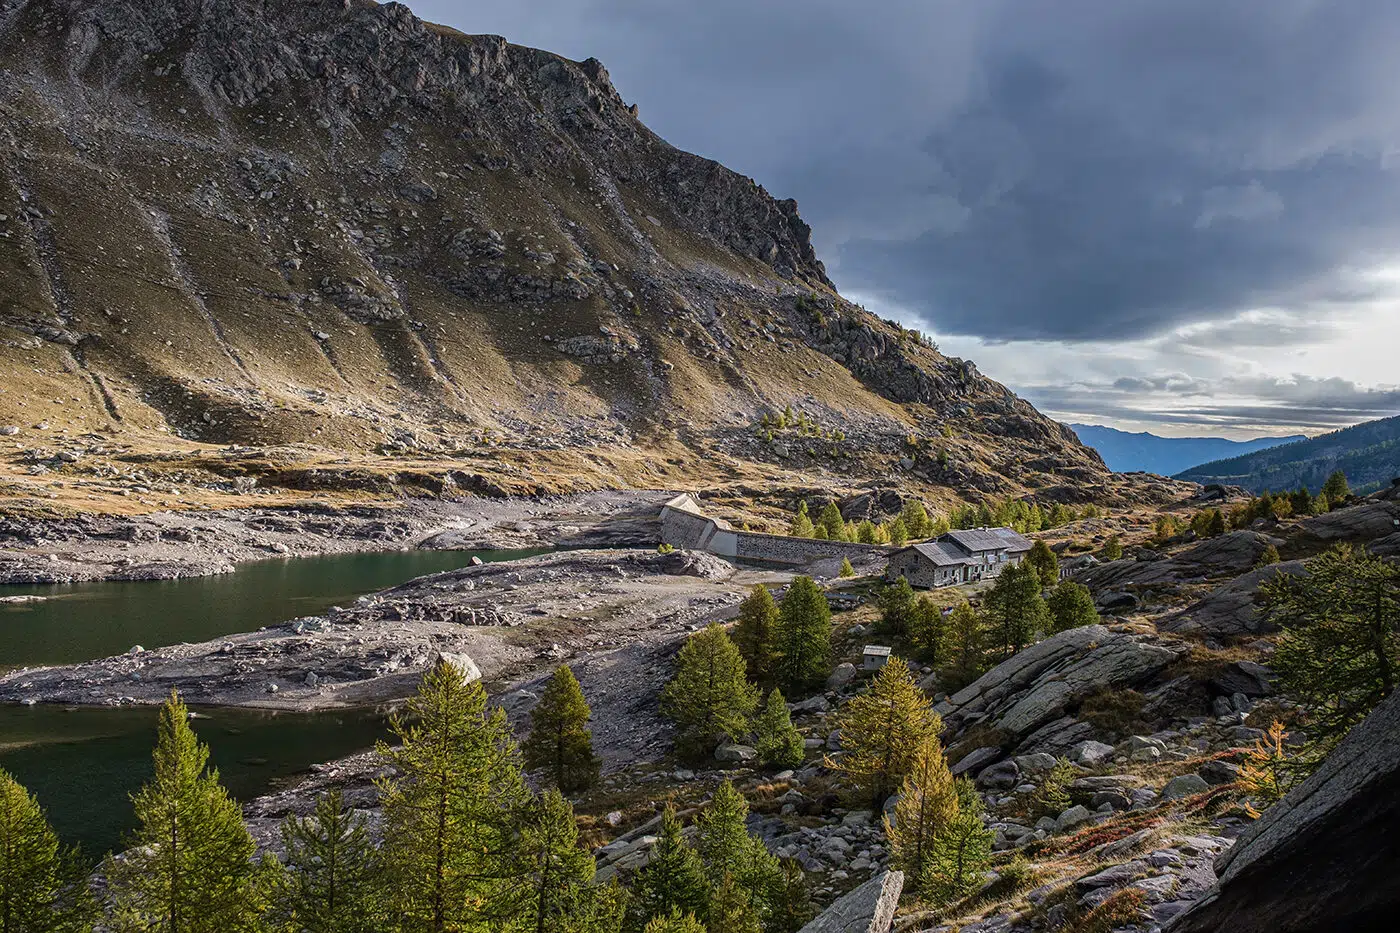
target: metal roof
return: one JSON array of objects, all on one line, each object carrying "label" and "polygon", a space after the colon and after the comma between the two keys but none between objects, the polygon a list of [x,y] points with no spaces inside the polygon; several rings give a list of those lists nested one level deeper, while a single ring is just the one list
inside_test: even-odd
[{"label": "metal roof", "polygon": [[863,647],[863,655],[868,656],[889,656],[892,650],[889,646],[867,645]]},{"label": "metal roof", "polygon": [[967,555],[956,548],[940,541],[932,541],[912,545],[911,548],[938,566],[960,566],[967,563],[969,559]]},{"label": "metal roof", "polygon": [[1011,529],[1002,527],[954,530],[944,535],[939,541],[950,540],[970,553],[1001,550],[1028,551],[1031,545],[1029,540]]}]

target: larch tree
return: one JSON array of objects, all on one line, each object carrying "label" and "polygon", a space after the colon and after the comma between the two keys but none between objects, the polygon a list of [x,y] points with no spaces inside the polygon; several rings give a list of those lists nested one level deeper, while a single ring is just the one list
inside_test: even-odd
[{"label": "larch tree", "polygon": [[922,501],[912,498],[905,501],[899,519],[905,527],[910,538],[916,540],[927,538],[932,532],[932,521]]},{"label": "larch tree", "polygon": [[845,522],[838,508],[834,502],[830,502],[822,510],[817,523],[826,530],[828,539],[837,541],[846,540],[846,527]]},{"label": "larch tree", "polygon": [[781,880],[773,911],[766,925],[766,933],[797,933],[811,920],[815,913],[805,873],[800,863],[794,857],[781,860]]},{"label": "larch tree", "polygon": [[1035,569],[1040,579],[1042,588],[1054,587],[1059,580],[1059,559],[1044,540],[1036,540],[1032,545],[1025,559],[1025,563]]},{"label": "larch tree", "polygon": [[536,798],[526,808],[518,826],[520,837],[517,879],[526,891],[524,904],[514,928],[526,933],[586,933],[594,916],[595,901],[602,890],[592,887],[595,870],[594,857],[579,846],[577,825],[573,809],[557,789],[551,789]]},{"label": "larch tree", "polygon": [[243,822],[240,809],[220,783],[217,770],[207,768],[209,752],[190,729],[188,709],[174,691],[159,712],[153,778],[131,797],[138,824],[121,859],[108,858],[105,865],[118,926],[125,930],[150,930],[165,933],[213,933],[257,930],[262,905],[264,871],[252,860],[256,847]]},{"label": "larch tree", "polygon": [[[1110,562],[1120,560],[1123,556],[1123,549],[1119,535],[1115,534],[1109,537],[1101,551],[1102,559]],[[1223,533],[1223,526],[1221,530]]]},{"label": "larch tree", "polygon": [[726,780],[719,785],[712,800],[697,819],[699,831],[696,847],[707,873],[712,892],[718,891],[726,876],[730,876],[744,894],[758,917],[765,920],[771,913],[781,886],[781,868],[776,858],[769,853],[761,840],[749,835],[746,825],[749,807],[744,797]]},{"label": "larch tree", "polygon": [[311,817],[288,816],[281,827],[286,866],[274,873],[270,898],[272,919],[299,933],[379,933],[385,928],[384,893],[378,853],[369,836],[366,819],[346,809],[339,789],[332,789],[318,797]]},{"label": "larch tree", "polygon": [[708,905],[706,930],[710,933],[762,933],[759,917],[748,894],[732,873],[726,873],[715,888]]},{"label": "larch tree", "polygon": [[889,523],[887,530],[888,538],[890,544],[896,547],[904,547],[908,542],[910,535],[908,528],[902,518],[897,517]]},{"label": "larch tree", "polygon": [[91,929],[92,905],[87,893],[87,879],[77,853],[62,847],[37,800],[7,772],[0,768],[0,933],[80,933]]},{"label": "larch tree", "polygon": [[1048,632],[1054,634],[1086,625],[1099,623],[1100,618],[1091,593],[1087,587],[1070,580],[1063,580],[1056,585],[1047,602],[1050,621]]},{"label": "larch tree", "polygon": [[777,768],[794,768],[801,764],[805,756],[804,739],[792,723],[788,706],[780,690],[773,688],[762,711],[755,719],[754,728],[756,735],[756,749],[763,764]]},{"label": "larch tree", "polygon": [[991,857],[994,833],[983,824],[984,805],[971,781],[964,777],[956,781],[958,804],[957,813],[933,839],[931,849],[918,884],[921,893],[936,905],[948,905],[978,890],[984,882]]},{"label": "larch tree", "polygon": [[987,624],[982,614],[964,600],[958,604],[948,616],[948,652],[946,668],[952,679],[960,686],[970,683],[984,672],[986,665]]},{"label": "larch tree", "polygon": [[630,912],[633,929],[641,929],[651,922],[677,915],[704,915],[709,899],[709,885],[705,867],[696,851],[685,842],[680,821],[673,807],[668,804],[663,814],[657,842],[653,844],[647,863],[635,873],[631,882]]},{"label": "larch tree", "polygon": [[918,657],[937,668],[947,661],[950,652],[950,634],[948,618],[934,601],[926,595],[917,601],[910,618],[908,637]]},{"label": "larch tree", "polygon": [[866,693],[855,696],[842,707],[836,718],[844,754],[839,760],[827,758],[826,767],[846,773],[865,791],[871,808],[879,812],[888,797],[897,790],[924,742],[937,736],[942,728],[941,719],[933,710],[927,698],[914,682],[909,666],[901,659],[891,656]]},{"label": "larch tree", "polygon": [[917,597],[907,577],[901,575],[894,582],[886,584],[881,588],[877,597],[877,604],[881,612],[881,616],[877,626],[881,633],[896,636],[904,635],[908,632],[917,601]]},{"label": "larch tree", "polygon": [[458,665],[443,657],[425,675],[404,716],[394,718],[391,729],[401,744],[397,749],[381,742],[377,751],[395,773],[379,783],[384,820],[383,856],[393,896],[392,911],[401,933],[442,933],[510,923],[522,913],[526,893],[517,876],[520,854],[519,821],[530,799],[522,777],[520,757],[503,710],[488,708],[485,690],[479,682],[468,682]]},{"label": "larch tree", "polygon": [[676,746],[683,755],[693,760],[700,760],[710,755],[722,740],[737,740],[748,731],[749,717],[757,706],[757,689],[747,681],[745,660],[722,626],[714,624],[688,638],[679,653],[674,676],[661,693],[661,712],[676,722],[679,729]]},{"label": "larch tree", "polygon": [[736,623],[730,636],[745,660],[748,675],[760,682],[767,682],[773,675],[778,656],[778,607],[769,589],[761,584],[756,584],[740,606]]},{"label": "larch tree", "polygon": [[1394,690],[1400,675],[1400,566],[1342,543],[1306,563],[1307,574],[1278,574],[1260,586],[1265,616],[1284,630],[1271,663],[1285,691],[1303,702],[1308,711],[1307,731],[1319,752],[1327,751]]},{"label": "larch tree", "polygon": [[800,576],[794,579],[780,605],[778,646],[780,656],[776,672],[779,682],[791,695],[821,685],[831,672],[832,662],[830,607],[826,595],[810,577]]},{"label": "larch tree", "polygon": [[1031,644],[1048,628],[1049,612],[1041,593],[1041,580],[1037,571],[1028,565],[1009,565],[999,574],[993,587],[987,594],[986,603],[993,620],[995,636],[1001,647],[1003,658],[1009,657]]},{"label": "larch tree", "polygon": [[800,502],[789,529],[789,535],[795,537],[809,538],[814,536],[814,526],[809,515],[806,500]]},{"label": "larch tree", "polygon": [[531,729],[521,748],[526,769],[541,771],[553,785],[565,793],[574,793],[588,788],[598,779],[600,761],[593,751],[591,734],[588,727],[591,711],[578,681],[568,665],[560,665],[551,677],[531,714]]},{"label": "larch tree", "polygon": [[885,817],[885,828],[896,862],[909,878],[917,879],[921,877],[932,856],[934,839],[947,828],[958,813],[958,798],[954,780],[937,736],[930,736],[919,745],[901,785],[899,799],[892,817]]},{"label": "larch tree", "polygon": [[1338,469],[1329,475],[1322,488],[1321,494],[1325,496],[1332,508],[1351,495],[1347,476],[1343,470]]},{"label": "larch tree", "polygon": [[670,915],[653,919],[646,925],[644,933],[708,933],[706,927],[692,914],[675,913]]}]

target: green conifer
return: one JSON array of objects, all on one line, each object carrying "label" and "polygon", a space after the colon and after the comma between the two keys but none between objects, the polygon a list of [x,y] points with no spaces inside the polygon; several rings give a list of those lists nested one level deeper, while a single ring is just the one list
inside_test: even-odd
[{"label": "green conifer", "polygon": [[467,682],[460,667],[444,657],[424,676],[417,695],[409,701],[405,716],[394,718],[391,728],[401,745],[395,749],[382,742],[377,749],[395,775],[382,780],[379,787],[384,819],[384,839],[381,851],[393,895],[392,909],[401,933],[447,933],[509,922],[522,914],[528,893],[517,878],[520,858],[519,821],[530,798],[522,778],[520,757],[503,710],[488,708],[485,691],[479,682]]},{"label": "green conifer", "polygon": [[748,675],[761,683],[772,677],[778,657],[778,607],[767,587],[761,584],[755,584],[749,595],[740,606],[736,624],[732,632],[731,638],[745,660]]},{"label": "green conifer", "polygon": [[904,547],[907,543],[909,539],[909,533],[908,528],[902,518],[897,518],[888,524],[887,531],[888,539],[890,544],[896,547]]},{"label": "green conifer", "polygon": [[551,789],[538,797],[527,807],[519,824],[520,854],[517,878],[525,892],[517,929],[534,933],[583,933],[592,916],[596,891],[591,886],[595,871],[594,858],[578,845],[577,825],[572,807],[557,790]]},{"label": "green conifer", "polygon": [[1059,565],[1058,558],[1045,541],[1037,539],[1033,544],[1025,559],[1026,563],[1037,571],[1043,588],[1054,587],[1059,580]]},{"label": "green conifer", "polygon": [[843,518],[838,508],[834,502],[829,502],[822,510],[817,523],[825,529],[830,540],[846,540],[846,526]]},{"label": "green conifer", "polygon": [[836,718],[836,727],[840,730],[843,753],[839,760],[828,758],[825,763],[827,767],[844,772],[865,791],[869,807],[878,812],[909,771],[925,740],[938,735],[942,728],[941,719],[913,680],[909,666],[901,659],[891,656],[872,683],[868,692],[855,696],[842,707]]},{"label": "green conifer", "polygon": [[791,857],[780,861],[781,879],[774,908],[765,927],[767,933],[798,933],[813,917],[815,913],[807,883],[806,875],[799,862]]},{"label": "green conifer", "polygon": [[1279,552],[1276,546],[1270,543],[1264,549],[1256,563],[1256,567],[1263,567],[1279,563],[1281,559]]},{"label": "green conifer", "polygon": [[917,597],[908,579],[902,575],[893,582],[882,587],[877,598],[878,606],[882,614],[877,627],[881,633],[893,636],[901,636],[907,633],[916,607]]},{"label": "green conifer", "polygon": [[814,536],[814,527],[809,515],[806,501],[804,500],[799,503],[798,509],[790,526],[789,536],[808,538]]},{"label": "green conifer", "polygon": [[1323,486],[1321,491],[1333,508],[1351,495],[1347,476],[1343,470],[1339,469],[1330,474]]},{"label": "green conifer", "polygon": [[1047,601],[1050,617],[1049,633],[1054,634],[1074,628],[1099,622],[1099,616],[1092,595],[1087,587],[1070,580],[1063,580],[1057,584]]},{"label": "green conifer", "polygon": [[1035,641],[1038,636],[1047,630],[1050,620],[1049,611],[1042,596],[1041,579],[1035,568],[1025,564],[1008,566],[999,574],[993,587],[987,594],[986,604],[993,623],[995,636],[1001,647],[1003,658],[1009,657]]},{"label": "green conifer", "polygon": [[844,557],[839,572],[839,576],[844,579],[854,578],[855,571],[849,559]]},{"label": "green conifer", "polygon": [[260,886],[262,872],[253,860],[256,845],[244,825],[240,809],[220,784],[217,770],[206,768],[209,752],[190,729],[187,708],[174,692],[160,711],[152,779],[131,797],[138,825],[121,860],[108,858],[105,869],[120,927],[130,929],[212,933],[256,930],[262,905]]},{"label": "green conifer", "polygon": [[591,712],[579,683],[568,665],[560,665],[550,679],[532,712],[530,733],[521,746],[526,769],[541,771],[551,783],[565,793],[572,793],[586,789],[598,779],[600,761],[593,752],[591,734],[588,728]]},{"label": "green conifer", "polygon": [[970,683],[983,673],[986,667],[986,653],[987,625],[982,615],[964,600],[955,607],[948,617],[948,672],[954,685],[960,687]]},{"label": "green conifer", "polygon": [[765,919],[771,914],[781,887],[781,867],[760,840],[749,835],[745,826],[749,810],[748,803],[728,780],[719,785],[712,800],[698,819],[699,832],[697,849],[706,868],[712,891],[717,891],[726,876],[731,876],[744,893],[760,919]]},{"label": "green conifer", "polygon": [[764,709],[755,721],[756,747],[762,762],[769,766],[782,769],[798,767],[806,755],[802,736],[793,725],[787,705],[780,691],[775,687],[768,697]]},{"label": "green conifer", "polygon": [[1119,535],[1115,534],[1108,538],[1102,550],[1101,554],[1103,561],[1116,561],[1122,559],[1123,555],[1123,550]]},{"label": "green conifer", "polygon": [[983,824],[984,806],[971,781],[964,777],[956,782],[959,805],[957,814],[933,840],[931,856],[918,883],[924,897],[938,905],[948,905],[980,889],[990,862],[994,833]]},{"label": "green conifer", "polygon": [[932,531],[930,516],[920,500],[911,498],[905,501],[900,516],[901,521],[912,539],[917,540],[929,537]]},{"label": "green conifer", "polygon": [[958,798],[954,781],[937,736],[928,736],[921,743],[913,757],[900,789],[900,795],[892,819],[885,817],[885,830],[896,862],[909,878],[920,878],[933,852],[933,841],[958,814]]},{"label": "green conifer", "polygon": [[709,887],[705,867],[697,853],[684,840],[681,824],[673,807],[668,804],[663,814],[657,842],[653,844],[647,863],[637,872],[632,881],[630,910],[634,929],[640,929],[651,921],[670,917],[673,913],[703,915],[709,899]]},{"label": "green conifer", "polygon": [[677,749],[692,760],[700,760],[710,755],[722,740],[736,740],[747,732],[749,718],[757,704],[757,689],[747,682],[745,661],[721,625],[714,624],[688,638],[678,655],[675,675],[661,693],[661,711],[678,724]]},{"label": "green conifer", "polygon": [[732,873],[726,872],[712,894],[707,912],[707,933],[762,933],[759,919],[748,894],[737,881]]},{"label": "green conifer", "polygon": [[6,771],[0,768],[0,933],[79,933],[90,929],[91,903],[87,895],[87,880],[77,853],[63,848],[36,799]]},{"label": "green conifer", "polygon": [[911,615],[908,636],[918,657],[936,667],[943,665],[951,654],[949,619],[932,599],[926,595],[919,598]]},{"label": "green conifer", "polygon": [[830,607],[825,594],[810,577],[800,576],[794,579],[780,605],[778,646],[780,655],[776,672],[779,682],[791,695],[821,685],[830,674],[832,663]]},{"label": "green conifer", "polygon": [[645,928],[644,933],[708,933],[705,926],[699,922],[693,914],[675,914],[656,918],[650,921]]},{"label": "green conifer", "polygon": [[318,796],[313,815],[303,818],[288,815],[281,828],[285,852],[285,868],[275,873],[271,899],[271,918],[298,933],[378,933],[386,927],[381,874],[377,848],[371,842],[364,818],[346,810],[339,789],[333,789]]}]

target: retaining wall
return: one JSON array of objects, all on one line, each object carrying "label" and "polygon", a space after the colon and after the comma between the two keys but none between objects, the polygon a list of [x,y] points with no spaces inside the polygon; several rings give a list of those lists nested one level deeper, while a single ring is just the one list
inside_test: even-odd
[{"label": "retaining wall", "polygon": [[892,547],[786,536],[735,530],[726,522],[704,515],[697,500],[687,492],[668,502],[661,512],[662,541],[678,548],[707,550],[720,556],[779,564],[800,565],[823,559],[839,557],[858,558],[889,555],[898,549]]}]

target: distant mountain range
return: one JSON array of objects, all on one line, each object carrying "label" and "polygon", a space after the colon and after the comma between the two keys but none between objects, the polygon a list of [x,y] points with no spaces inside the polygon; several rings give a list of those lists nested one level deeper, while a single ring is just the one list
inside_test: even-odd
[{"label": "distant mountain range", "polygon": [[1385,485],[1400,474],[1400,416],[1367,422],[1313,438],[1248,454],[1206,463],[1185,470],[1176,477],[1201,483],[1226,483],[1244,486],[1252,491],[1293,489],[1305,484],[1314,493],[1319,490],[1329,474],[1338,469],[1345,471],[1354,492],[1368,492]]},{"label": "distant mountain range", "polygon": [[1119,472],[1143,471],[1170,476],[1203,463],[1242,455],[1307,439],[1304,435],[1258,438],[1245,442],[1213,437],[1162,437],[1147,432],[1131,433],[1097,425],[1070,424],[1082,442],[1098,451],[1110,469]]}]

